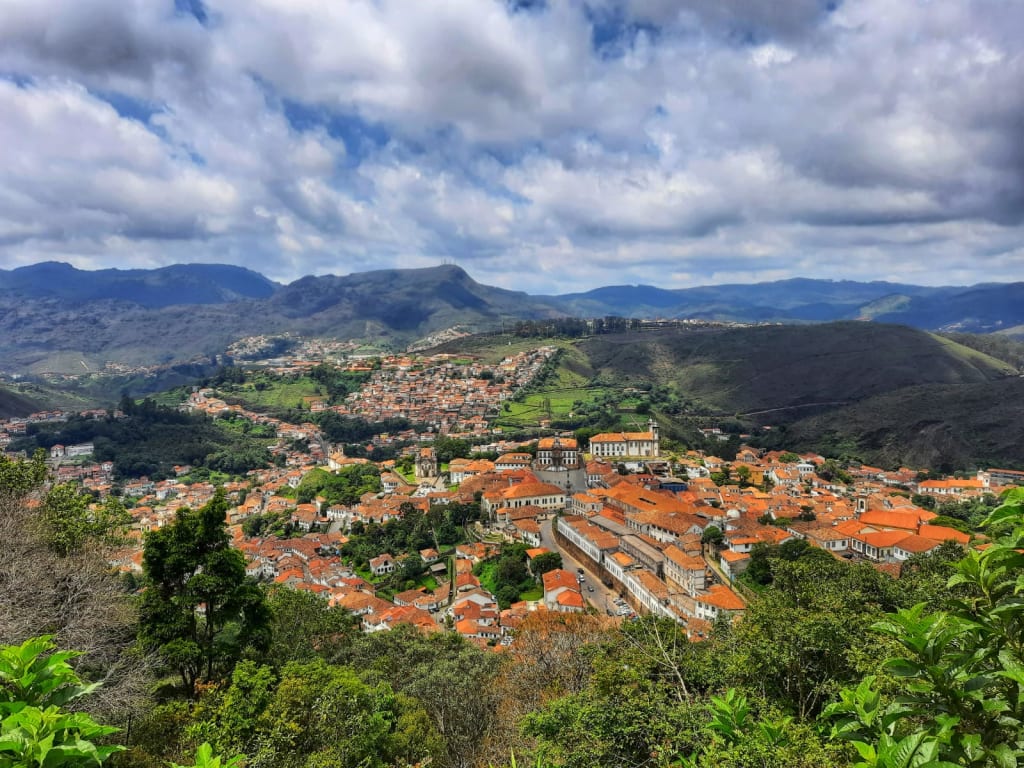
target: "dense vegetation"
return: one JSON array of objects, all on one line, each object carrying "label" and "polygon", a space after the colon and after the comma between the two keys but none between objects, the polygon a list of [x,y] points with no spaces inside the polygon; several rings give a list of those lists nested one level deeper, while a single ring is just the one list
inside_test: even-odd
[{"label": "dense vegetation", "polygon": [[266,466],[272,459],[266,447],[274,435],[273,431],[242,421],[235,423],[213,420],[202,414],[191,414],[159,405],[148,399],[139,404],[123,397],[120,407],[124,414],[124,418],[115,418],[112,414],[100,419],[74,416],[61,423],[29,424],[27,436],[13,443],[11,449],[31,452],[38,448],[48,449],[56,444],[71,445],[92,442],[95,461],[114,461],[116,474],[124,479],[146,475],[155,480],[173,475],[172,468],[176,465],[193,465],[233,475],[242,474],[251,469]]}]

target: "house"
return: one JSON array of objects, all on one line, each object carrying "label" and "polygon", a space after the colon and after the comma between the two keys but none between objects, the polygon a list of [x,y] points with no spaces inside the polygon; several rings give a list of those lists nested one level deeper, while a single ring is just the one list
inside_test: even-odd
[{"label": "house", "polygon": [[707,567],[703,558],[689,555],[685,553],[674,544],[668,546],[664,551],[664,573],[667,581],[690,594],[693,595],[705,588],[707,579]]},{"label": "house", "polygon": [[550,610],[562,612],[582,612],[584,608],[582,597],[576,577],[566,569],[554,569],[543,574],[542,579],[544,591],[544,605]]},{"label": "house", "polygon": [[518,539],[533,547],[539,547],[541,544],[541,532],[539,523],[533,519],[524,519],[513,522],[512,526]]},{"label": "house", "polygon": [[734,613],[745,610],[745,604],[738,594],[729,587],[722,585],[714,585],[705,592],[695,596],[696,612],[696,617],[713,623],[719,615]]},{"label": "house", "polygon": [[911,534],[902,539],[897,543],[893,545],[892,552],[892,558],[897,561],[904,561],[916,554],[922,554],[930,552],[941,546],[942,542],[915,534]]},{"label": "house", "polygon": [[741,553],[726,549],[720,553],[719,564],[722,570],[729,579],[733,580],[744,571],[750,563],[751,557],[750,553]]},{"label": "house", "polygon": [[524,482],[499,491],[496,495],[485,494],[481,501],[486,512],[493,515],[498,509],[507,508],[515,509],[526,506],[535,506],[547,511],[565,509],[566,495],[564,490],[553,484],[538,482]]},{"label": "house", "polygon": [[369,564],[371,572],[376,576],[380,576],[393,573],[397,567],[394,559],[389,553],[385,553],[377,557],[370,559]]},{"label": "house", "polygon": [[851,549],[871,560],[879,562],[890,562],[893,558],[893,549],[895,545],[910,535],[907,531],[894,530],[876,531],[856,533],[851,538]]}]

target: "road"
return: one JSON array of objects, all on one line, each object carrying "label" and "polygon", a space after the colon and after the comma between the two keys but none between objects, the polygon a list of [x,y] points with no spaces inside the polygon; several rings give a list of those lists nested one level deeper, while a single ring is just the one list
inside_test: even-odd
[{"label": "road", "polygon": [[[551,520],[543,522],[540,527],[541,539],[542,546],[561,555],[564,569],[576,574],[579,568],[583,568],[585,573],[585,580],[582,593],[585,599],[598,611],[606,614],[609,610],[614,614],[618,607],[612,602],[620,595],[613,589],[607,588],[601,582],[598,575],[592,568],[591,562],[585,557],[581,562],[559,546],[553,534],[552,527],[555,521],[553,517]],[[594,591],[589,591],[587,587],[592,587]]]}]

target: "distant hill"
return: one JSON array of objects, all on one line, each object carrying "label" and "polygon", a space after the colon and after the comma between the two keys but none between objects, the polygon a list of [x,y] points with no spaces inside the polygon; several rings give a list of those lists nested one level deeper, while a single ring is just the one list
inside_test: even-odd
[{"label": "distant hill", "polygon": [[279,286],[258,273],[242,267],[213,264],[182,264],[149,270],[137,269],[124,270],[112,269],[93,271],[80,270],[66,263],[46,262],[8,271],[0,269],[0,297],[16,297],[22,299],[56,299],[77,304],[103,300],[123,301],[151,308],[195,304],[217,304],[245,298],[262,299],[270,297]]},{"label": "distant hill", "polygon": [[5,419],[13,417],[21,417],[42,410],[42,407],[40,403],[8,388],[0,384],[0,419]]},{"label": "distant hill", "polygon": [[983,333],[1000,331],[1024,324],[1024,282],[974,287],[945,295],[940,298],[922,296],[911,298],[903,305],[888,312],[878,314],[873,318],[882,322],[896,322],[936,330]]},{"label": "distant hill", "polygon": [[1006,466],[1024,468],[1024,413],[1019,404],[1024,400],[1024,377],[959,385],[934,385],[906,388],[795,422],[777,435],[778,444],[797,450],[814,450],[827,454],[856,456],[873,465],[887,467],[931,468],[946,472],[973,466]]},{"label": "distant hill", "polygon": [[[0,367],[14,370],[82,372],[101,368],[108,359],[139,366],[194,360],[223,352],[231,342],[243,336],[284,332],[394,342],[398,347],[436,331],[462,324],[475,329],[498,328],[503,321],[560,315],[558,311],[524,294],[475,283],[461,268],[449,265],[417,270],[383,270],[343,276],[305,277],[262,297],[239,298],[218,288],[219,302],[185,304],[174,301],[146,306],[135,292],[127,298],[84,298],[89,291],[64,284],[78,279],[65,265],[39,265],[58,284],[48,296],[38,284],[31,299],[25,292],[30,281],[15,282],[20,292],[0,286]],[[169,295],[181,296],[173,281],[161,289]],[[175,273],[159,269],[159,283]]]},{"label": "distant hill", "polygon": [[1019,326],[1024,325],[1024,283],[986,284],[969,287],[926,287],[892,283],[791,279],[780,281],[748,285],[723,285],[671,290],[650,286],[618,286],[599,288],[588,292],[541,297],[568,314],[589,317],[603,316],[689,318],[742,322],[823,322],[845,319],[859,319],[904,324],[923,329],[980,333],[1003,332],[1024,335]]},{"label": "distant hill", "polygon": [[329,333],[353,338],[391,336],[410,338],[459,324],[497,327],[503,319],[509,320],[559,316],[558,311],[524,293],[486,286],[476,282],[462,269],[452,264],[437,267],[406,270],[380,270],[343,276],[304,277],[284,288],[264,305],[276,315],[288,319],[291,325],[315,333]]},{"label": "distant hill", "polygon": [[[695,438],[694,425],[737,421],[750,427],[772,426],[763,439],[769,447],[819,451],[831,455],[844,455],[887,466],[907,463],[916,467],[965,467],[980,463],[1024,464],[1024,411],[1017,406],[1024,394],[1024,382],[1014,365],[985,353],[987,349],[1014,361],[1020,346],[1001,338],[989,344],[988,337],[960,337],[980,348],[972,348],[948,338],[904,326],[845,321],[822,324],[699,329],[667,329],[596,336],[574,342],[571,354],[564,355],[550,397],[558,395],[558,382],[572,380],[573,397],[589,388],[618,392],[630,387],[663,392],[650,402],[650,409],[664,422],[666,434]],[[486,354],[480,337],[448,343],[445,351]],[[507,343],[493,338],[494,346]]]},{"label": "distant hill", "polygon": [[711,409],[744,414],[768,411],[759,418],[768,424],[791,421],[816,410],[829,409],[902,388],[927,384],[961,385],[995,380],[1015,373],[1012,366],[947,339],[906,327],[871,323],[843,322],[800,326],[768,326],[698,331],[672,330],[591,337],[578,345],[595,371],[613,380],[634,384],[649,382],[672,385],[687,397]]},{"label": "distant hill", "polygon": [[925,297],[939,296],[961,289],[924,287],[884,282],[837,281],[795,278],[781,281],[753,284],[730,284],[670,290],[651,286],[619,286],[600,288],[584,293],[542,297],[570,314],[589,317],[600,316],[695,318],[744,322],[783,321],[823,321],[858,318],[862,307],[890,296]]}]

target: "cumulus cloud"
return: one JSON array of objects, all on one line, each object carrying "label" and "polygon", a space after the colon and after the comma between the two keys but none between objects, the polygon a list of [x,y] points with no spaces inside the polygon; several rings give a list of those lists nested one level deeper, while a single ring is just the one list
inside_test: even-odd
[{"label": "cumulus cloud", "polygon": [[480,281],[552,293],[627,281],[682,285],[803,275],[945,283],[1024,278],[1020,241],[1024,224],[1024,44],[1024,8],[1020,4],[939,0],[927,4],[866,0],[765,3],[748,0],[587,0],[535,4],[480,0],[410,3],[397,0],[208,0],[199,19],[170,0],[6,0],[0,23],[0,267],[56,257],[86,266],[156,264],[187,260],[242,262],[282,281],[306,274],[459,261]]}]

